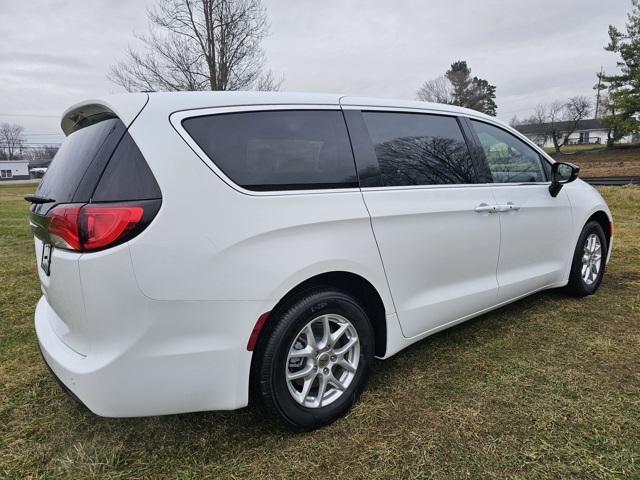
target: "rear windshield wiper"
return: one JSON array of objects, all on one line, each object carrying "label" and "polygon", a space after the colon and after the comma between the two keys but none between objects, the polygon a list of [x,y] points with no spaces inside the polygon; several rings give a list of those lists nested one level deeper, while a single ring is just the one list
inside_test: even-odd
[{"label": "rear windshield wiper", "polygon": [[55,202],[55,199],[50,198],[36,195],[35,194],[25,195],[24,198],[25,200],[34,204],[42,204]]}]

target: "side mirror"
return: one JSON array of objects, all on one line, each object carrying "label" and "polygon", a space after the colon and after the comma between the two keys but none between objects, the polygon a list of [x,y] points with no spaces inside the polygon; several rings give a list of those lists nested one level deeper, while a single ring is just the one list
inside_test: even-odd
[{"label": "side mirror", "polygon": [[551,165],[551,183],[549,187],[549,191],[552,197],[556,197],[564,184],[572,182],[577,178],[580,170],[580,167],[574,164],[563,162],[557,162]]}]

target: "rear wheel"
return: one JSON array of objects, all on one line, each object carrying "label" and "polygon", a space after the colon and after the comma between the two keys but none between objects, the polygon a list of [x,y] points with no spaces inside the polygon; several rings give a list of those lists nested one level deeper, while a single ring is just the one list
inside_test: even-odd
[{"label": "rear wheel", "polygon": [[261,342],[256,352],[260,359],[254,380],[257,392],[267,410],[279,418],[291,428],[308,429],[328,424],[345,414],[357,400],[365,384],[373,356],[374,337],[372,327],[365,311],[356,299],[344,292],[328,289],[309,291],[298,297],[274,319],[275,323],[270,335]]},{"label": "rear wheel", "polygon": [[574,254],[571,272],[567,289],[570,294],[580,297],[592,294],[597,290],[602,281],[605,269],[607,249],[608,248],[606,236],[601,226],[598,222],[592,221],[585,225],[578,241]]}]

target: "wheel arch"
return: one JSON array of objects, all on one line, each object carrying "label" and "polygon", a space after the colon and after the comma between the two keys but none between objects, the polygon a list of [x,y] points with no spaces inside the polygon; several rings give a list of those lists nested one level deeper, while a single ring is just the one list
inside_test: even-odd
[{"label": "wheel arch", "polygon": [[260,351],[260,344],[267,339],[273,329],[280,312],[298,297],[311,289],[318,288],[336,288],[352,295],[361,302],[371,320],[375,338],[375,356],[384,357],[387,346],[387,334],[386,311],[382,297],[374,285],[368,280],[362,276],[348,271],[332,271],[315,275],[301,282],[292,288],[276,303],[260,331],[256,345],[256,351]]},{"label": "wheel arch", "polygon": [[607,251],[611,243],[611,239],[613,234],[613,223],[608,214],[603,210],[598,210],[593,213],[590,216],[584,223],[584,225],[592,221],[595,221],[600,224],[605,234],[606,239],[607,243]]}]

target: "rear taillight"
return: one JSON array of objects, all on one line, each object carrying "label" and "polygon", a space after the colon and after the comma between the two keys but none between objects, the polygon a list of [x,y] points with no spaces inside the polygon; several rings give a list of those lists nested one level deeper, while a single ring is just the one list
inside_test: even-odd
[{"label": "rear taillight", "polygon": [[123,206],[119,207],[101,206],[93,206],[87,205],[81,209],[79,223],[82,241],[82,246],[84,251],[89,251],[104,248],[115,242],[121,238],[136,227],[142,218],[144,212],[142,207],[138,206]]},{"label": "rear taillight", "polygon": [[79,218],[81,207],[68,205],[60,205],[51,210],[47,216],[49,219],[48,231],[51,244],[57,247],[72,250],[81,250],[81,244],[79,234]]},{"label": "rear taillight", "polygon": [[142,205],[87,204],[83,206],[71,205],[60,205],[52,209],[48,214],[49,221],[48,230],[51,243],[57,247],[77,251],[86,252],[104,249],[128,238],[131,232],[139,226],[145,213]]}]

